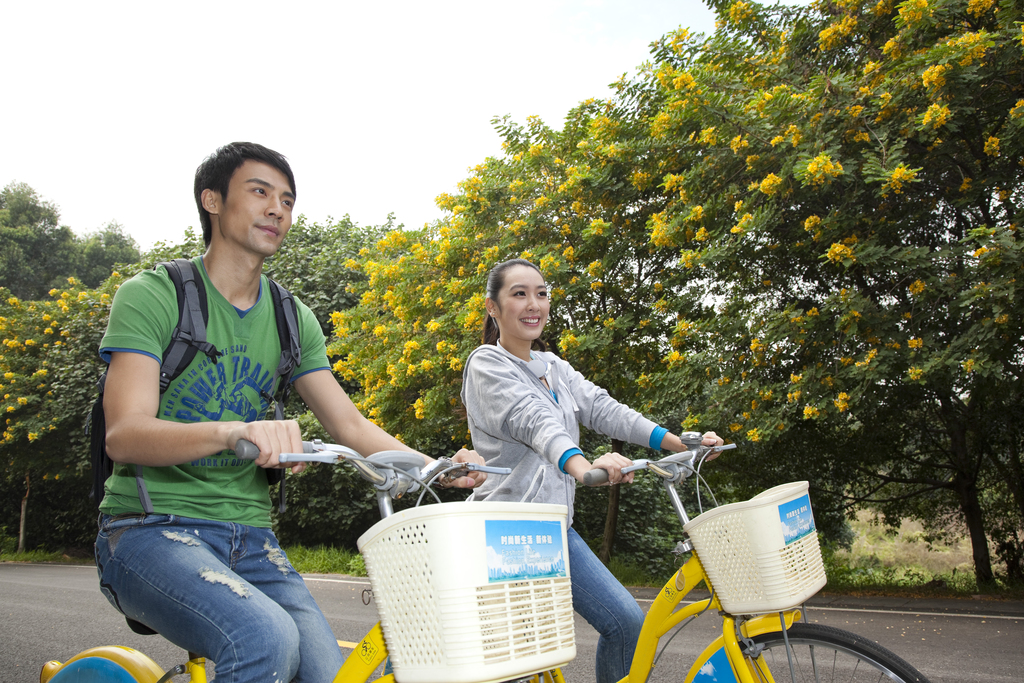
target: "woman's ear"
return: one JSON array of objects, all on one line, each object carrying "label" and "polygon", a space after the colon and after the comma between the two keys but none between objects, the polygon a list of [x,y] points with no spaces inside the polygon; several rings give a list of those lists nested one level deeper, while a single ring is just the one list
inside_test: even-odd
[{"label": "woman's ear", "polygon": [[491,318],[495,317],[497,308],[496,303],[489,297],[485,299],[485,308],[487,313]]}]

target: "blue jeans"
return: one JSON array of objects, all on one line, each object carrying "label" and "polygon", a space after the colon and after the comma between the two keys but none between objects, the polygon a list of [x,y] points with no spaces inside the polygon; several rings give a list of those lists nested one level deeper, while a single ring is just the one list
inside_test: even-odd
[{"label": "blue jeans", "polygon": [[644,618],[644,614],[634,598],[619,582],[590,549],[574,529],[568,528],[567,533],[569,561],[574,610],[584,618],[599,634],[596,657],[596,683],[616,683],[628,674]]},{"label": "blue jeans", "polygon": [[178,646],[213,660],[218,683],[253,681],[297,681],[319,683],[333,680],[344,659],[329,625],[299,575],[289,563],[271,529],[159,514],[122,518],[101,515],[95,550],[101,589],[111,603],[127,616],[148,626]]}]

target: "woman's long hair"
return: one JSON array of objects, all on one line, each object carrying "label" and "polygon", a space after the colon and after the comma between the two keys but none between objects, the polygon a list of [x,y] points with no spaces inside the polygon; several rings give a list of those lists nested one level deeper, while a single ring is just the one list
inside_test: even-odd
[{"label": "woman's long hair", "polygon": [[[515,266],[527,266],[541,274],[539,267],[526,259],[516,258],[494,265],[488,274],[486,289],[486,296],[494,301],[500,307],[498,295],[505,285],[506,274],[509,269]],[[499,327],[496,320],[489,315],[485,315],[482,339],[482,344],[496,345],[500,334]],[[547,351],[547,346],[543,339],[539,338],[533,342],[532,346],[540,351]]]}]

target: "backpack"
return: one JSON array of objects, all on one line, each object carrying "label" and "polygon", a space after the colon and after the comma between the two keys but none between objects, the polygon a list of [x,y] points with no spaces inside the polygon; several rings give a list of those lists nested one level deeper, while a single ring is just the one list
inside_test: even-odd
[{"label": "backpack", "polygon": [[[180,258],[158,264],[166,269],[175,287],[179,313],[179,321],[164,352],[160,370],[160,392],[162,396],[172,381],[184,371],[201,350],[215,363],[221,354],[206,338],[206,325],[208,321],[208,307],[205,286],[197,266],[189,260]],[[281,420],[284,416],[284,406],[291,392],[291,375],[301,362],[301,354],[296,303],[289,291],[268,277],[280,343],[282,351],[275,377],[277,384],[276,397],[264,392],[263,398],[274,405],[274,419]],[[104,484],[113,471],[113,463],[107,455],[105,447],[106,428],[103,407],[103,394],[106,376],[104,371],[98,382],[98,396],[92,408],[86,431],[90,438],[91,460],[93,475],[93,487],[91,495],[98,507],[104,496]],[[146,514],[153,514],[152,504],[143,477],[143,466],[135,465],[135,474],[140,501]],[[269,484],[279,483],[280,512],[286,511],[284,469],[268,469],[267,474]]]}]

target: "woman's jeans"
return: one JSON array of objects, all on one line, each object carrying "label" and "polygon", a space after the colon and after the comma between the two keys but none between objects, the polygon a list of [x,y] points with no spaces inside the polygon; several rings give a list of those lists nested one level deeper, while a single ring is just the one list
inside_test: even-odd
[{"label": "woman's jeans", "polygon": [[599,633],[596,657],[597,683],[616,683],[628,674],[644,618],[644,614],[631,594],[625,589],[574,530],[570,527],[567,531],[569,561],[574,609]]},{"label": "woman's jeans", "polygon": [[213,660],[218,683],[250,681],[323,683],[333,680],[344,659],[329,625],[299,575],[290,565],[271,530],[244,525],[158,514],[145,516],[100,516],[100,528],[95,547],[101,589],[111,603],[129,617],[153,629],[178,646]]}]

